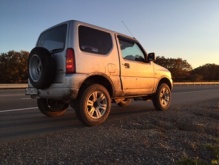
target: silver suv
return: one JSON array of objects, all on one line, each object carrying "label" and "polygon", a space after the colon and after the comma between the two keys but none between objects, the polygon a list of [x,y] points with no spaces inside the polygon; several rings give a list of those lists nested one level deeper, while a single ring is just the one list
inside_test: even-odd
[{"label": "silver suv", "polygon": [[157,110],[166,110],[170,107],[171,98],[172,80],[170,72],[166,69],[154,63],[155,57],[154,53],[147,54],[144,49],[136,39],[116,32],[75,20],[71,20],[52,27],[46,30],[41,33],[35,47],[30,53],[28,61],[28,68],[29,72],[28,87],[25,92],[33,98],[37,98],[37,103],[40,111],[47,116],[51,117],[63,115],[69,105],[75,109],[75,113],[82,122],[91,126],[103,123],[107,118],[111,109],[111,103],[115,103],[121,106],[126,106],[130,104],[131,100],[152,100],[154,105]]}]

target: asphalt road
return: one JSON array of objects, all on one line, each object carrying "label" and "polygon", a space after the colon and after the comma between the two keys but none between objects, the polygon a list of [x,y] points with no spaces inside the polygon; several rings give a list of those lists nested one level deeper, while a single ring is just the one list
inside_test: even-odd
[{"label": "asphalt road", "polygon": [[[36,100],[32,99],[24,94],[24,89],[5,89],[0,91],[0,143],[12,142],[16,140],[27,138],[31,138],[37,136],[42,136],[50,133],[54,133],[74,128],[78,128],[79,129],[84,127],[76,117],[74,113],[74,110],[69,107],[68,110],[64,116],[53,118],[49,118],[40,113],[38,109],[36,104]],[[170,110],[177,106],[185,104],[193,103],[197,102],[197,107],[199,102],[216,98],[219,98],[219,85],[213,85],[209,86],[177,86],[173,88],[172,102]],[[150,101],[134,101],[130,106],[121,108],[116,105],[112,105],[112,110],[110,115],[108,119],[109,123],[111,118],[118,115],[122,118],[122,114],[126,113],[130,114],[146,111],[155,111],[154,107]]]}]

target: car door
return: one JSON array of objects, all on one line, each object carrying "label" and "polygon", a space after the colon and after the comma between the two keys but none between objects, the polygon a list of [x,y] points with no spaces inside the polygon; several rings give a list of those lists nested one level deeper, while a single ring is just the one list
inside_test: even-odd
[{"label": "car door", "polygon": [[153,63],[149,62],[147,62],[146,58],[147,58],[146,54],[141,47],[139,43],[138,44],[135,40],[131,40],[127,38],[118,36],[118,40],[120,48],[119,53],[120,59],[121,75],[120,73],[122,83],[123,91],[126,95],[134,95],[139,94],[137,95],[153,93],[152,92],[154,87],[154,72]]}]

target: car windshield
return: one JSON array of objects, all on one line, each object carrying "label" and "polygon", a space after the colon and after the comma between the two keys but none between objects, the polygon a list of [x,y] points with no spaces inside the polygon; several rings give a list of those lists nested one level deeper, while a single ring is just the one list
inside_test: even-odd
[{"label": "car windshield", "polygon": [[[52,52],[53,52],[53,50],[57,50],[62,51],[64,49],[65,45],[66,36],[67,26],[68,25],[64,24],[59,26],[58,26],[54,28],[50,29],[46,31],[41,34],[37,43],[38,48],[39,47],[43,47],[47,49]],[[54,51],[56,52],[58,51]]]}]

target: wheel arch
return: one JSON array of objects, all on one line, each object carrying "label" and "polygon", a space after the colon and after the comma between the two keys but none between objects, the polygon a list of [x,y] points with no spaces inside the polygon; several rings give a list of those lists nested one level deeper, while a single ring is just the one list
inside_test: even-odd
[{"label": "wheel arch", "polygon": [[93,74],[91,75],[85,79],[81,85],[80,89],[79,90],[79,94],[88,86],[92,85],[93,84],[99,84],[105,87],[109,93],[110,97],[113,97],[115,93],[114,90],[115,92],[115,90],[112,84],[113,84],[111,80],[106,75],[100,74]]},{"label": "wheel arch", "polygon": [[161,78],[157,86],[157,88],[163,83],[165,83],[169,86],[170,90],[173,88],[173,84],[171,80],[165,77]]}]

